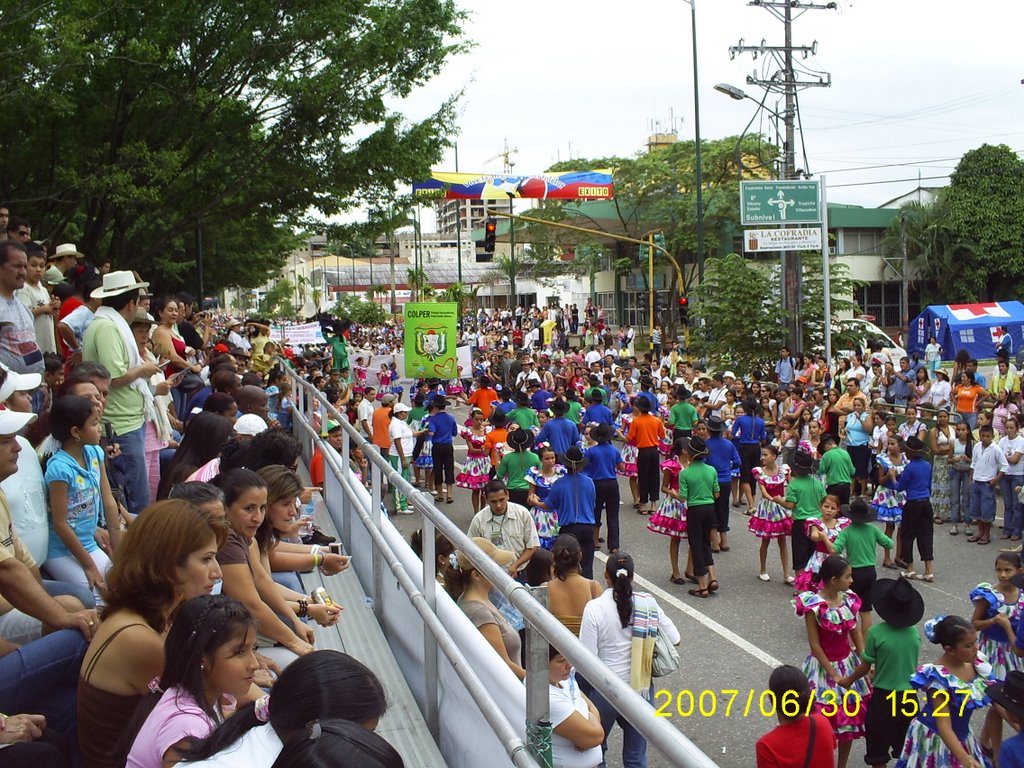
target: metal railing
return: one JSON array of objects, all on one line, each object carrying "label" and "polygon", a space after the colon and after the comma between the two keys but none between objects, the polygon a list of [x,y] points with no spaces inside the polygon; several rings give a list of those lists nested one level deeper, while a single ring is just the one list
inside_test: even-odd
[{"label": "metal railing", "polygon": [[[346,490],[345,498],[368,531],[374,546],[372,557],[374,611],[380,620],[383,610],[385,569],[391,571],[424,623],[425,660],[423,674],[425,696],[424,717],[435,740],[439,731],[437,651],[445,654],[490,727],[503,744],[511,761],[522,768],[539,768],[542,739],[533,740],[532,735],[551,730],[548,719],[548,643],[552,645],[658,750],[680,768],[716,768],[716,764],[666,719],[654,716],[653,706],[617,676],[533,596],[545,598],[547,589],[532,589],[512,579],[434,504],[431,496],[416,489],[317,390],[284,365],[296,392],[293,423],[320,447],[326,465]],[[525,743],[483,684],[436,613],[435,530],[444,535],[501,594],[522,614],[527,624],[526,665],[526,732],[531,735],[531,744]],[[381,531],[382,486],[385,481],[407,498],[411,507],[422,514],[422,591],[418,588]],[[349,464],[350,443],[362,448],[371,470],[371,501],[368,509],[358,501]],[[340,458],[310,425],[307,419],[313,399],[319,403],[324,420],[329,416],[341,426],[345,434]],[[346,543],[351,541],[351,517],[344,514],[340,531]]]}]

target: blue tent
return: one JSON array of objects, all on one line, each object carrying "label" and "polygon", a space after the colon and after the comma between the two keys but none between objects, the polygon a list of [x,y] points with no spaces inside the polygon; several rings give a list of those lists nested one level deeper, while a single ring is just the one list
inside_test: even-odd
[{"label": "blue tent", "polygon": [[926,307],[910,324],[907,348],[908,353],[919,352],[923,360],[925,349],[931,336],[935,336],[942,349],[942,360],[952,360],[960,350],[966,350],[971,357],[978,359],[993,358],[999,345],[1008,346],[1011,357],[1019,351],[1024,343],[1024,304],[1015,301],[955,305],[934,305]]}]

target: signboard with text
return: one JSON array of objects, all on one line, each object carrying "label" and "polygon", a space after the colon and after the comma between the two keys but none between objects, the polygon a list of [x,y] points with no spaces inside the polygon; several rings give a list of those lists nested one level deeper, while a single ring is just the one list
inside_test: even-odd
[{"label": "signboard with text", "polygon": [[753,253],[761,251],[789,251],[820,250],[822,246],[820,226],[811,228],[785,228],[745,230],[744,237],[744,252]]},{"label": "signboard with text", "polygon": [[822,220],[819,181],[775,180],[777,181],[742,181],[740,185],[741,205],[741,226],[800,224],[820,224]]},{"label": "signboard with text", "polygon": [[450,379],[457,377],[457,358],[456,349],[459,303],[418,302],[406,304],[404,310],[404,374],[409,379],[429,378]]}]

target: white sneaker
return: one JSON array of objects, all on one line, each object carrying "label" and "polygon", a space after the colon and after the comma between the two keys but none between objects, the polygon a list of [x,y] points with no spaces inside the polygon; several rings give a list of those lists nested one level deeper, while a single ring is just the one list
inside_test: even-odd
[{"label": "white sneaker", "polygon": [[764,572],[760,573],[758,577],[760,581],[765,582],[770,582],[771,578],[769,574],[767,573],[762,573]]}]

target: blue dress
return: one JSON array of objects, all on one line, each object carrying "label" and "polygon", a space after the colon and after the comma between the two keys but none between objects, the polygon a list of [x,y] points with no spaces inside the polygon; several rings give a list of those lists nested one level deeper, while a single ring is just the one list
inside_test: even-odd
[{"label": "blue dress", "polygon": [[[950,673],[945,666],[933,664],[922,665],[909,680],[914,689],[926,692],[920,712],[911,723],[896,768],[960,768],[961,763],[955,759],[941,738],[936,727],[936,717],[947,717],[954,733],[968,754],[984,766],[990,768],[991,762],[983,755],[980,744],[970,729],[970,720],[974,711],[990,704],[986,689],[991,682],[991,666],[980,654],[975,663],[976,676],[972,682],[964,681]],[[948,692],[948,701],[937,705],[928,694],[931,690]]]},{"label": "blue dress", "polygon": [[[1007,637],[1004,629],[997,624],[979,631],[979,650],[988,660],[992,667],[992,678],[1001,681],[1005,680],[1009,671],[1024,669],[1023,660],[1014,654],[1010,646],[1012,638]],[[1007,616],[1015,633],[1019,630],[1024,609],[1024,602],[1019,591],[1017,600],[1013,603],[1007,603],[1005,595],[989,583],[981,583],[969,594],[972,604],[984,599],[986,606],[985,619],[992,619],[999,613]]]}]

